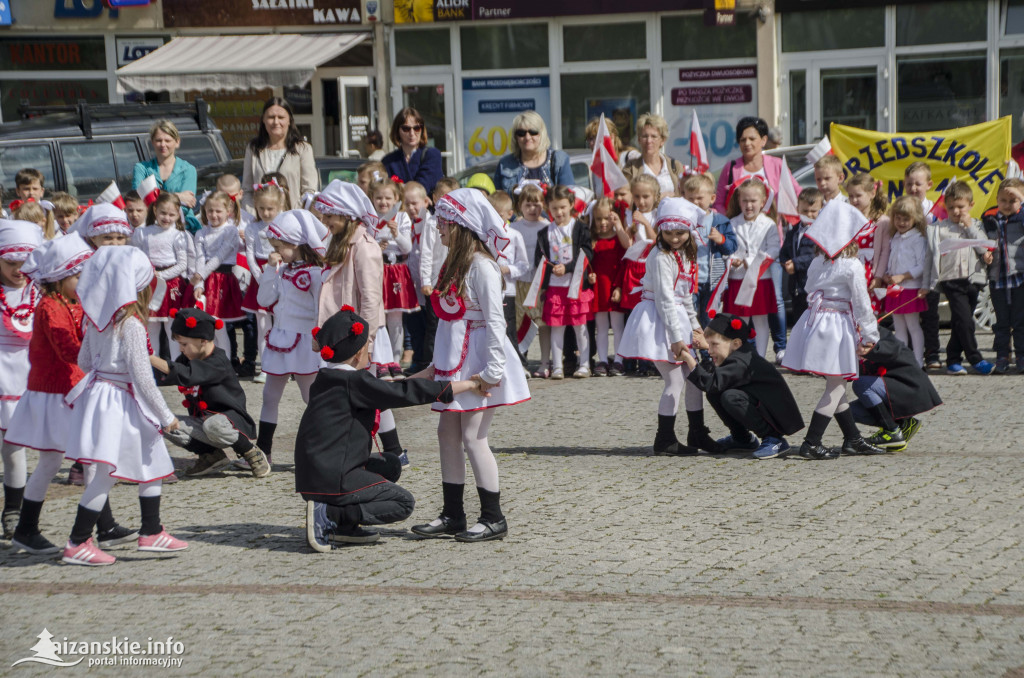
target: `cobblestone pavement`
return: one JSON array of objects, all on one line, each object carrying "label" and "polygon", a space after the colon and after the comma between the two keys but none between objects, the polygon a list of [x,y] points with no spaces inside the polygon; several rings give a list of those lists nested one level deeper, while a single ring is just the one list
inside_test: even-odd
[{"label": "cobblestone pavement", "polygon": [[[510,536],[503,542],[474,545],[414,538],[408,526],[435,517],[441,502],[434,415],[424,408],[399,412],[400,433],[414,463],[401,481],[419,500],[412,519],[387,531],[379,544],[315,554],[303,542],[304,507],[293,491],[291,442],[302,410],[296,386],[289,385],[275,449],[275,474],[259,482],[240,472],[182,481],[164,488],[163,519],[169,530],[192,543],[187,553],[166,557],[117,546],[115,566],[90,570],[0,549],[0,675],[41,675],[53,668],[13,662],[29,656],[44,627],[58,640],[173,639],[182,642],[181,667],[167,670],[184,675],[546,675],[1024,676],[1024,587],[1020,426],[1024,377],[942,377],[934,380],[947,405],[923,417],[925,424],[908,451],[891,456],[819,462],[722,457],[672,458],[650,456],[660,380],[625,378],[532,382],[533,401],[497,414],[490,441],[498,456]],[[67,538],[79,490],[54,484],[43,514],[43,532],[56,542]],[[134,487],[121,484],[111,494],[115,513],[127,524],[139,524]],[[787,378],[807,415],[820,394],[821,381],[807,376]],[[125,675],[154,669],[100,666],[97,675]],[[251,412],[259,412],[260,388],[246,383]],[[61,654],[66,661],[87,657],[76,671],[103,654]],[[174,450],[180,468],[191,463],[186,452]],[[467,510],[474,516],[477,497],[467,491]],[[725,435],[724,427],[708,418],[715,435]],[[839,442],[834,424],[825,441]]]}]

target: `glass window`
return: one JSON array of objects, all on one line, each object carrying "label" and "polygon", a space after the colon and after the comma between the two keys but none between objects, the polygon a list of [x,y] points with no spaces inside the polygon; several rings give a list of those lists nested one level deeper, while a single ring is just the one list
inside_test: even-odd
[{"label": "glass window", "polygon": [[877,102],[878,78],[876,66],[820,70],[822,130],[828,131],[832,122],[869,130],[877,129]]},{"label": "glass window", "polygon": [[615,23],[592,25],[568,25],[563,28],[564,59],[568,62],[633,59],[642,59],[646,57],[646,28],[643,22]]},{"label": "glass window", "polygon": [[[1024,49],[1002,50],[1000,64],[1000,116],[1011,115],[1016,122],[1024,109]],[[1024,139],[1024,130],[1020,124],[1012,124],[1013,143],[1016,143]]]},{"label": "glass window", "polygon": [[567,148],[585,148],[585,126],[590,119],[599,116],[602,112],[617,125],[624,143],[633,145],[637,115],[650,111],[650,92],[649,71],[637,71],[565,75],[561,77],[562,130],[563,146]]},{"label": "glass window", "polygon": [[807,128],[806,105],[807,99],[806,70],[794,70],[789,72],[790,86],[790,144],[795,145],[807,143]]},{"label": "glass window", "polygon": [[1020,34],[1024,33],[1024,0],[1008,0],[1006,11],[1005,34],[1010,35]]},{"label": "glass window", "polygon": [[949,0],[941,2],[932,2],[924,4],[900,5],[896,6],[896,38],[898,46],[937,44],[951,42],[985,41],[987,31],[987,0]]},{"label": "glass window", "polygon": [[176,155],[186,160],[197,168],[202,167],[220,162],[212,143],[212,139],[204,134],[182,135],[181,144]]},{"label": "glass window", "polygon": [[666,61],[703,60],[725,58],[756,57],[756,19],[748,12],[736,12],[736,26],[717,27],[711,28],[704,25],[703,14],[693,14],[661,17],[662,60]]},{"label": "glass window", "polygon": [[117,173],[116,175],[119,186],[125,181],[127,189],[122,188],[122,191],[131,189],[131,185],[134,167],[135,164],[140,161],[135,142],[132,140],[113,141],[113,148]]},{"label": "glass window", "polygon": [[462,69],[467,70],[548,67],[549,55],[548,29],[546,24],[523,24],[518,25],[484,26],[467,26],[460,28]]},{"label": "glass window", "polygon": [[442,29],[412,30],[395,30],[395,53],[397,66],[446,65],[451,64],[451,55],[450,34],[448,28]]},{"label": "glass window", "polygon": [[902,132],[913,132],[948,129],[980,123],[986,119],[986,73],[985,54],[931,56],[920,58],[905,58],[897,60],[897,128]]},{"label": "glass window", "polygon": [[51,191],[55,191],[50,146],[46,144],[23,144],[19,142],[7,142],[13,144],[0,146],[0,184],[3,190],[2,201],[5,205],[15,198],[15,177],[18,171],[25,168],[33,168],[39,170],[44,175],[44,187]]},{"label": "glass window", "polygon": [[291,106],[294,115],[310,115],[313,113],[312,96],[312,87],[311,82],[301,87],[287,86],[283,88],[284,97]]},{"label": "glass window", "polygon": [[[441,84],[429,85],[407,85],[402,87],[402,96],[403,106],[416,108],[423,117],[427,131],[429,145],[435,147],[444,154],[447,150],[447,125],[445,117],[445,86]],[[447,162],[447,158],[442,155],[443,169]]]},{"label": "glass window", "polygon": [[[111,180],[116,174],[111,142],[107,141],[92,141],[77,143],[62,143],[61,148],[67,184],[67,192],[81,201],[99,195],[110,184]],[[128,187],[118,186],[123,192],[131,188],[130,181]]]},{"label": "glass window", "polygon": [[885,8],[880,6],[860,9],[836,9],[820,11],[793,12],[780,16],[782,24],[782,52],[794,52],[873,47],[880,47],[884,45]]}]

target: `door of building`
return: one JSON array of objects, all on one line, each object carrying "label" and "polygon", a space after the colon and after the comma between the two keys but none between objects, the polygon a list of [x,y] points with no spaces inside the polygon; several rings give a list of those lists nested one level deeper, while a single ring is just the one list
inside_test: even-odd
[{"label": "door of building", "polygon": [[454,94],[454,84],[451,76],[437,75],[407,75],[401,77],[392,92],[393,110],[397,112],[406,107],[415,108],[422,116],[425,122],[429,144],[435,147],[441,152],[444,171],[446,175],[452,173],[455,168],[454,150],[457,146],[456,129],[453,100]]},{"label": "door of building", "polygon": [[792,145],[815,142],[827,133],[832,122],[870,130],[890,131],[890,107],[888,99],[888,75],[883,56],[839,60],[817,59],[790,63],[785,70],[784,92],[782,121],[787,144]]}]

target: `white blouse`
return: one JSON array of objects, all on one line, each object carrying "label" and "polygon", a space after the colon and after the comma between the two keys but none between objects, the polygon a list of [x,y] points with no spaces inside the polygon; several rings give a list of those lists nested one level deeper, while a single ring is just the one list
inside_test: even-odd
[{"label": "white blouse", "polygon": [[170,280],[186,273],[188,253],[187,233],[174,227],[164,229],[157,225],[149,225],[135,230],[131,238],[131,244],[145,253],[155,268],[162,269],[157,271],[158,277],[164,280]]},{"label": "white blouse", "polygon": [[887,274],[892,275],[910,274],[910,278],[901,282],[900,286],[906,289],[919,289],[922,285],[925,266],[928,258],[927,240],[920,232],[913,228],[905,233],[896,232],[891,239]]},{"label": "white blouse", "polygon": [[[670,341],[674,343],[685,339],[682,326],[679,321],[677,308],[681,305],[685,309],[692,328],[698,328],[699,324],[692,296],[691,280],[686,271],[680,271],[678,263],[672,253],[664,251],[659,248],[654,256],[648,256],[643,281],[644,292],[652,293],[656,311],[668,329]],[[682,265],[687,266],[687,262],[684,257]]]},{"label": "white blouse", "polygon": [[[729,267],[729,279],[740,279],[745,277],[747,268],[751,266],[756,255],[762,251],[774,260],[778,259],[781,247],[777,224],[764,214],[759,214],[753,221],[746,221],[745,217],[741,214],[732,218],[731,222],[737,241],[737,248],[730,259],[742,259],[747,267]],[[770,271],[765,271],[760,279],[770,279]]]},{"label": "white blouse", "polygon": [[808,276],[805,288],[809,298],[819,291],[825,299],[838,300],[846,300],[851,303],[853,317],[861,332],[861,344],[878,342],[879,336],[876,320],[867,288],[865,268],[859,259],[843,257],[830,261],[820,254],[813,259],[808,269]]}]

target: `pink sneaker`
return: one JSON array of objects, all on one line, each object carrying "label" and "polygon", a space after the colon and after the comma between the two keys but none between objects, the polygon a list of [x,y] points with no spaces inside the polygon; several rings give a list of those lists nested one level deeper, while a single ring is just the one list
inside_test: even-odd
[{"label": "pink sneaker", "polygon": [[138,540],[138,551],[163,552],[172,552],[184,550],[188,548],[188,543],[173,537],[164,530],[160,533],[155,535],[140,536]]},{"label": "pink sneaker", "polygon": [[66,545],[63,552],[62,562],[67,564],[89,566],[101,566],[114,564],[116,558],[106,553],[95,546],[92,537],[84,542],[76,546],[69,541]]}]

